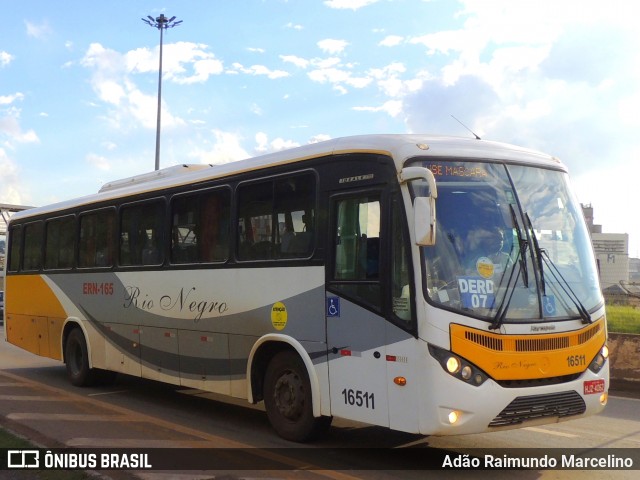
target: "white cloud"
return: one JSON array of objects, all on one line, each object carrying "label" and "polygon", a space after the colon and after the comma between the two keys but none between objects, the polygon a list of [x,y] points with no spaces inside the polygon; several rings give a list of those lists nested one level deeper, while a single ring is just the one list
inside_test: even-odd
[{"label": "white cloud", "polygon": [[330,54],[337,54],[343,52],[345,48],[350,44],[344,40],[334,39],[325,39],[318,42],[317,41],[317,45],[321,50]]},{"label": "white cloud", "polygon": [[9,142],[22,143],[39,143],[40,140],[34,130],[30,129],[26,131],[23,131],[20,125],[19,118],[19,110],[15,109],[11,109],[6,117],[0,117],[0,134],[8,137]]},{"label": "white cloud", "polygon": [[18,100],[23,100],[25,95],[19,92],[11,95],[0,96],[0,105],[9,105],[17,101]]},{"label": "white cloud", "polygon": [[25,20],[25,24],[28,36],[38,39],[42,39],[46,37],[53,31],[46,21],[40,24],[36,24]]},{"label": "white cloud", "polygon": [[294,55],[280,55],[280,58],[283,62],[292,64],[303,69],[308,67],[310,61]]},{"label": "white cloud", "polygon": [[0,51],[0,67],[4,67],[8,65],[14,58],[14,56],[4,51]]},{"label": "white cloud", "polygon": [[351,87],[361,89],[371,84],[373,80],[370,75],[358,76],[351,71],[354,65],[343,64],[339,58],[335,57],[330,57],[325,59],[311,59],[310,64],[315,68],[307,74],[312,81],[320,83],[327,83],[332,85],[334,89],[342,94],[346,94],[349,90],[345,87]]},{"label": "white cloud", "polygon": [[263,111],[261,107],[258,104],[254,103],[250,106],[250,111],[256,115],[261,116],[262,116],[264,112]]},{"label": "white cloud", "polygon": [[337,9],[348,9],[355,10],[375,3],[379,0],[327,0],[323,3],[330,8]]},{"label": "white cloud", "polygon": [[224,164],[250,157],[241,145],[241,137],[236,134],[219,130],[213,131],[215,141],[212,146],[208,149],[197,148],[188,155],[192,158],[196,158],[200,163],[207,164]]},{"label": "white cloud", "polygon": [[314,136],[309,140],[309,144],[320,143],[318,142],[326,141],[331,139],[331,136],[326,134],[318,134]]},{"label": "white cloud", "polygon": [[[163,79],[181,84],[205,83],[210,76],[222,74],[224,70],[223,62],[215,58],[215,55],[207,51],[208,45],[189,42],[178,42],[164,45],[163,50]],[[140,73],[158,72],[159,48],[152,49],[140,48],[125,53],[126,68],[131,72]]]},{"label": "white cloud", "polygon": [[267,67],[263,65],[253,65],[250,67],[245,67],[239,63],[235,63],[231,66],[238,72],[239,72],[254,76],[265,76],[270,79],[276,79],[291,76],[288,72],[281,70],[272,70]]},{"label": "white cloud", "polygon": [[403,41],[405,39],[401,36],[395,35],[389,35],[377,44],[380,46],[391,47],[400,45]]},{"label": "white cloud", "polygon": [[12,159],[8,157],[4,149],[0,147],[0,171],[2,171],[2,175],[0,175],[0,202],[3,203],[19,205],[28,200],[28,194],[24,190],[25,182],[20,179],[17,165]]},{"label": "white cloud", "polygon": [[403,111],[403,105],[402,101],[396,100],[391,100],[386,102],[382,105],[377,107],[353,107],[353,110],[358,111],[372,112],[373,113],[382,112],[387,114],[392,117],[398,117]]},{"label": "white cloud", "polygon": [[269,141],[268,135],[264,132],[258,132],[255,136],[256,145],[253,150],[258,154],[262,154],[280,151],[300,146],[300,144],[291,140],[286,140],[279,137],[271,141]]},{"label": "white cloud", "polygon": [[327,69],[341,64],[340,58],[334,57],[331,57],[323,59],[318,58],[314,58],[311,62],[314,67],[321,69]]},{"label": "white cloud", "polygon": [[[144,94],[132,80],[131,73],[138,73],[145,72],[152,68],[151,54],[143,49],[139,49],[129,52],[124,55],[95,43],[90,46],[80,64],[92,70],[91,84],[99,99],[112,107],[107,119],[114,129],[129,129],[132,121],[148,129],[155,129],[157,122],[157,93]],[[169,128],[186,125],[185,121],[171,113],[163,99],[161,103],[162,127]],[[173,75],[179,74],[181,70],[173,63]],[[178,77],[186,79],[190,77]]]},{"label": "white cloud", "polygon": [[111,166],[107,158],[93,153],[89,153],[86,157],[86,161],[92,166],[98,169],[103,171],[107,171],[111,169]]}]

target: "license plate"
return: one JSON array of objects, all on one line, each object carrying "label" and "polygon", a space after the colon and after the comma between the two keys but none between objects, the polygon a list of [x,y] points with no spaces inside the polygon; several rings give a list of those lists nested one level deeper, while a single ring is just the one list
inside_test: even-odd
[{"label": "license plate", "polygon": [[603,393],[605,390],[605,381],[606,380],[602,379],[597,380],[585,381],[583,385],[584,389],[584,395]]}]

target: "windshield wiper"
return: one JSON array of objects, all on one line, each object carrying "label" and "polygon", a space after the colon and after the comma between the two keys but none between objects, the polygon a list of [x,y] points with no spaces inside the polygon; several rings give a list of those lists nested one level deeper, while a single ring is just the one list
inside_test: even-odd
[{"label": "windshield wiper", "polygon": [[517,285],[520,274],[522,271],[524,286],[528,289],[528,270],[526,256],[526,250],[528,246],[528,242],[523,236],[514,207],[509,204],[513,225],[516,231],[519,248],[518,254],[520,267],[515,277],[515,281],[512,286],[512,282],[516,268],[512,268],[507,283],[505,293],[496,312],[493,322],[489,327],[490,330],[497,330],[503,323]]},{"label": "windshield wiper", "polygon": [[576,308],[584,324],[590,324],[592,319],[590,314],[577,295],[572,289],[569,283],[552,260],[549,255],[546,249],[540,248],[531,220],[527,212],[525,215],[525,219],[527,223],[526,227],[530,230],[531,237],[540,275],[541,290],[543,297],[546,297],[546,289],[543,264],[547,266],[550,273],[553,278]]},{"label": "windshield wiper", "polygon": [[516,289],[516,286],[520,275],[521,269],[518,269],[515,278],[515,282],[511,287],[512,280],[514,277],[515,268],[512,267],[503,298],[496,312],[496,314],[492,323],[488,328],[491,330],[497,330],[504,322],[511,300]]},{"label": "windshield wiper", "polygon": [[549,270],[554,279],[574,305],[576,308],[584,324],[588,324],[592,323],[592,318],[590,314],[575,292],[571,288],[569,283],[561,273],[555,264],[551,259],[545,249],[541,249],[540,252],[542,254],[544,262],[549,268]]},{"label": "windshield wiper", "polygon": [[528,247],[528,241],[523,236],[522,231],[519,224],[515,210],[511,203],[509,206],[512,218],[512,221],[516,231],[517,238],[519,246],[519,260],[523,274],[523,280],[525,288],[528,288],[528,270],[526,256],[526,251]]},{"label": "windshield wiper", "polygon": [[531,220],[527,212],[526,211],[524,216],[525,224],[525,228],[529,233],[532,242],[534,255],[537,263],[538,269],[540,273],[540,284],[542,295],[546,297],[546,289],[544,275],[542,254]]}]

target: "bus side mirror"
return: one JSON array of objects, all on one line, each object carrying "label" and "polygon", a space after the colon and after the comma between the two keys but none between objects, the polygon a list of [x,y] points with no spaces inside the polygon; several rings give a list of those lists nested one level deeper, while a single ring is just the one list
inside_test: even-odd
[{"label": "bus side mirror", "polygon": [[435,245],[436,237],[436,216],[435,199],[432,197],[416,197],[414,201],[414,227],[416,242],[417,245],[422,246],[431,246]]},{"label": "bus side mirror", "polygon": [[426,181],[429,189],[428,196],[416,196],[414,202],[414,231],[417,245],[422,246],[431,246],[435,245],[436,237],[436,207],[437,189],[435,179],[433,173],[429,169],[422,167],[406,167],[400,171],[399,176],[400,183],[404,183],[415,180],[421,180]]}]

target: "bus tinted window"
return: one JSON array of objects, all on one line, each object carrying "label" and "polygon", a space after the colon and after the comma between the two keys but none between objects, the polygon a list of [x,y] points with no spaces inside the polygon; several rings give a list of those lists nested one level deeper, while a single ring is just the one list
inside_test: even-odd
[{"label": "bus tinted window", "polygon": [[74,242],[75,234],[75,223],[73,215],[72,216],[56,219],[47,222],[46,227],[45,264],[45,269],[69,269],[73,267],[74,254],[75,248]]},{"label": "bus tinted window", "polygon": [[11,243],[10,241],[9,263],[7,269],[8,271],[17,272],[20,267],[20,257],[22,241],[22,229],[18,226],[16,227],[12,227],[10,231],[10,235]]},{"label": "bus tinted window", "polygon": [[311,174],[303,174],[280,179],[241,186],[238,190],[238,259],[243,260],[257,260],[302,257],[309,257],[314,247],[314,236],[313,229],[315,213],[315,176]]},{"label": "bus tinted window", "polygon": [[374,280],[378,278],[379,270],[380,205],[379,201],[374,197],[364,197],[339,201],[337,209],[337,228],[335,266],[335,280]]},{"label": "bus tinted window", "polygon": [[39,270],[42,266],[43,225],[43,222],[34,222],[36,223],[27,224],[24,229],[24,235],[23,270]]},{"label": "bus tinted window", "polygon": [[120,266],[158,265],[163,263],[164,255],[164,220],[165,210],[163,201],[159,200],[145,203],[126,206],[121,209],[120,238]]},{"label": "bus tinted window", "polygon": [[227,189],[177,197],[172,200],[171,209],[172,214],[171,239],[171,262],[175,264],[196,263],[221,262],[228,260],[229,241],[230,194]]},{"label": "bus tinted window", "polygon": [[381,294],[379,279],[380,253],[380,230],[381,224],[380,211],[380,201],[378,195],[364,195],[364,196],[339,200],[335,206],[336,218],[334,228],[335,241],[334,278],[332,284],[334,288],[351,297],[367,303],[377,308],[381,308]]},{"label": "bus tinted window", "polygon": [[111,267],[114,263],[114,252],[115,210],[105,210],[103,211],[89,213],[81,216],[79,222],[80,233],[79,238],[79,255],[78,259],[79,267],[87,268],[98,267]]}]

